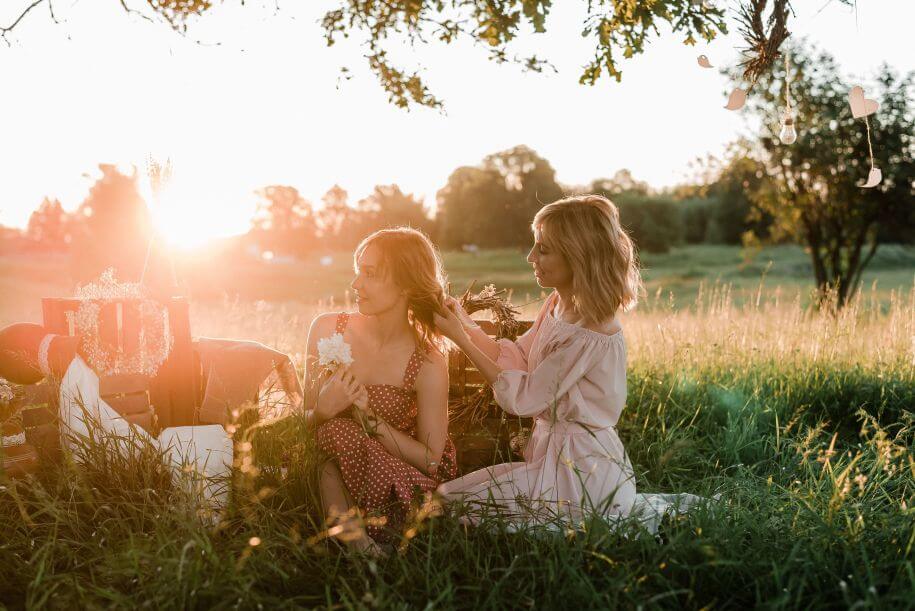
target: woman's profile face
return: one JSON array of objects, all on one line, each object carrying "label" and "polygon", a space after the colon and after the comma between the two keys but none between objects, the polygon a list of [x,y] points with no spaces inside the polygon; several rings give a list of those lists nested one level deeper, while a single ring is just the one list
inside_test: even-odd
[{"label": "woman's profile face", "polygon": [[359,312],[364,315],[375,315],[385,312],[398,305],[404,297],[402,292],[393,281],[389,272],[381,270],[381,253],[375,246],[369,245],[357,259],[355,267],[356,274],[351,286],[354,292],[355,301]]},{"label": "woman's profile face", "polygon": [[572,285],[572,271],[564,257],[555,249],[550,247],[549,240],[542,227],[537,227],[534,231],[534,244],[526,260],[532,264],[538,284],[543,288],[564,288]]}]

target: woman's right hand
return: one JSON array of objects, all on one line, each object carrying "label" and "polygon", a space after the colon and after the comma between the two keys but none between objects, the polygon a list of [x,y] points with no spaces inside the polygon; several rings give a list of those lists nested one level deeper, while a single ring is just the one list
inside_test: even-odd
[{"label": "woman's right hand", "polygon": [[459,299],[451,296],[446,296],[444,300],[444,306],[452,311],[461,322],[465,329],[470,329],[475,327],[478,325],[463,308]]},{"label": "woman's right hand", "polygon": [[460,348],[465,340],[469,340],[469,336],[466,327],[454,310],[455,307],[461,307],[447,302],[441,313],[435,313],[433,317],[433,322],[437,331],[443,336],[455,343]]},{"label": "woman's right hand", "polygon": [[321,420],[328,420],[355,403],[364,387],[357,381],[348,367],[341,367],[326,380],[319,393],[315,410]]}]

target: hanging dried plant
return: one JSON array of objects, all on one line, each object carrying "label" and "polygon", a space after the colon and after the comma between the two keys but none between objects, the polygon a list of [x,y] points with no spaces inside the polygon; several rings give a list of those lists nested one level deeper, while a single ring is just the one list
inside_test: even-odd
[{"label": "hanging dried plant", "polygon": [[737,14],[741,33],[748,46],[740,51],[745,58],[739,65],[744,69],[743,78],[750,83],[755,83],[761,75],[771,70],[775,63],[780,58],[779,47],[790,35],[787,26],[788,15],[792,11],[789,0],[773,0],[773,8],[767,20],[763,16],[768,4],[768,0],[747,0],[741,4]]}]

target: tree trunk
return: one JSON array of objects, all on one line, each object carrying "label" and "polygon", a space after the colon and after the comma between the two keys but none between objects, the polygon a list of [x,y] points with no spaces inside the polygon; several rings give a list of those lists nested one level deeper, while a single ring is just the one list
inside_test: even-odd
[{"label": "tree trunk", "polygon": [[802,214],[801,219],[804,226],[814,272],[817,291],[817,307],[819,308],[823,306],[828,294],[829,284],[829,279],[826,268],[825,258],[821,249],[821,238],[816,223],[809,218],[806,214]]},{"label": "tree trunk", "polygon": [[[863,272],[877,251],[879,244],[875,235],[870,245],[868,252],[863,261],[858,264],[851,277],[851,285],[856,288],[860,283]],[[858,255],[860,258],[861,247],[858,250]]]}]

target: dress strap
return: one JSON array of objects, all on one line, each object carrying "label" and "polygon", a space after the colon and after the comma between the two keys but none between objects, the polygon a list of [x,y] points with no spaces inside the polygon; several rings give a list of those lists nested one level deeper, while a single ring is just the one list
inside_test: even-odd
[{"label": "dress strap", "polygon": [[403,386],[407,391],[412,391],[418,374],[423,364],[424,358],[424,352],[418,348],[415,349],[408,362],[403,381]]},{"label": "dress strap", "polygon": [[335,332],[342,335],[345,331],[349,318],[350,314],[346,312],[342,312],[337,315],[336,323]]}]

